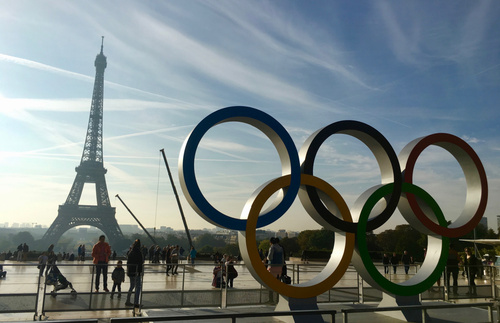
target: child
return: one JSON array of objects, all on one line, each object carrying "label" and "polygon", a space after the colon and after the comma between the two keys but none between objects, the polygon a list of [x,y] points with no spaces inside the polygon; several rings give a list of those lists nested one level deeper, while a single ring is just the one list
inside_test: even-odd
[{"label": "child", "polygon": [[118,298],[121,298],[121,283],[125,281],[125,272],[123,268],[122,267],[122,261],[118,259],[117,266],[112,273],[113,286],[110,298],[114,298],[113,297],[116,287],[118,290]]},{"label": "child", "polygon": [[213,277],[212,286],[216,288],[224,288],[225,286],[224,276],[226,276],[225,270],[225,266],[220,260],[219,262],[215,267],[213,271]]}]

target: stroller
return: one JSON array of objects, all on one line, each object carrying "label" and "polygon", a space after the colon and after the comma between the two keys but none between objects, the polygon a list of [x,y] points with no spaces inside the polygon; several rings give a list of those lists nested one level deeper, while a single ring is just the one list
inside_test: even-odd
[{"label": "stroller", "polygon": [[73,286],[65,277],[60,271],[56,265],[53,265],[50,270],[48,275],[46,277],[46,285],[53,285],[55,290],[51,291],[51,296],[55,297],[57,295],[57,291],[70,287],[71,289],[71,294],[74,295],[77,293]]}]

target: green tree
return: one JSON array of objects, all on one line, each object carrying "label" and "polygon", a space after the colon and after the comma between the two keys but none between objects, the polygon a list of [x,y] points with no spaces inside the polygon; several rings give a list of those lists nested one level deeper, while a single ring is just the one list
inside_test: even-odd
[{"label": "green tree", "polygon": [[204,233],[196,238],[195,243],[197,247],[197,248],[201,249],[205,246],[209,246],[213,248],[220,248],[225,247],[226,243],[222,240],[216,239],[213,234],[208,233]]},{"label": "green tree", "polygon": [[307,230],[303,231],[298,235],[297,240],[299,246],[301,250],[330,250],[333,248],[334,238],[334,232],[328,230],[324,229],[318,230]]},{"label": "green tree", "polygon": [[217,248],[216,249],[216,250],[223,254],[225,254],[230,255],[235,257],[239,255],[240,254],[240,250],[239,249],[238,244],[228,244],[223,247]]},{"label": "green tree", "polygon": [[258,249],[262,250],[264,254],[269,250],[270,246],[271,245],[269,240],[268,239],[264,239],[266,240],[263,240],[259,243],[258,248]]},{"label": "green tree", "polygon": [[34,249],[34,238],[30,232],[25,231],[21,231],[13,235],[12,240],[14,244],[17,247],[19,244],[24,243],[22,244],[26,243],[29,247],[30,245],[30,250]]},{"label": "green tree", "polygon": [[285,237],[281,239],[280,240],[280,244],[284,249],[287,254],[286,257],[287,257],[291,254],[296,255],[294,256],[300,255],[300,247],[298,243],[298,238],[296,237],[291,238]]}]

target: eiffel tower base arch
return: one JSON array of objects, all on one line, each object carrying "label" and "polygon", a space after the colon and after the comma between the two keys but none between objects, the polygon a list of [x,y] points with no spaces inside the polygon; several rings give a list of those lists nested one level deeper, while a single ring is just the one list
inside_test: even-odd
[{"label": "eiffel tower base arch", "polygon": [[86,225],[95,227],[103,231],[111,246],[120,246],[124,244],[124,237],[115,217],[116,210],[114,207],[100,206],[70,205],[59,205],[58,215],[50,227],[42,238],[42,243],[45,243],[47,247],[51,244],[56,244],[64,233],[73,227]]}]

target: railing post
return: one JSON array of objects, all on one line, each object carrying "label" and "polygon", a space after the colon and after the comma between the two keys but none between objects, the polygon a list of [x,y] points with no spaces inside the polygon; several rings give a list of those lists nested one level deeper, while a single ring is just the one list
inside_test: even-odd
[{"label": "railing post", "polygon": [[[140,278],[141,276],[140,289],[139,304],[138,313],[135,313],[135,307],[134,310],[134,316],[142,316],[142,299],[144,283],[144,266],[143,264],[143,269],[139,276]],[[134,294],[134,298],[135,300],[135,296]],[[139,266],[138,264],[137,268]],[[137,272],[137,269],[136,270]],[[137,286],[136,287],[137,289]]]},{"label": "railing post", "polygon": [[300,264],[298,264],[297,267],[297,284],[301,283],[300,282]]},{"label": "railing post", "polygon": [[448,301],[449,299],[449,287],[448,272],[448,268],[449,267],[445,266],[443,278],[444,284],[444,301]]},{"label": "railing post", "polygon": [[185,305],[184,304],[184,300],[185,284],[185,270],[186,268],[184,264],[183,269],[182,285],[181,292],[181,306]]},{"label": "railing post", "polygon": [[494,322],[493,319],[493,310],[492,306],[488,306],[488,318],[489,322],[493,323]]},{"label": "railing post", "polygon": [[[35,321],[37,316],[38,317],[40,321],[43,314],[43,307],[44,295],[44,291],[43,287],[40,286],[42,280],[41,276],[38,274],[37,294],[36,296],[35,307],[35,315],[34,319]],[[40,310],[40,294],[42,291],[42,297],[41,302],[42,300],[42,306]]]},{"label": "railing post", "polygon": [[492,298],[495,299],[496,299],[496,294],[495,279],[495,275],[494,270],[495,272],[495,268],[494,266],[490,266],[489,269],[490,282],[492,290]]},{"label": "railing post", "polygon": [[96,265],[92,264],[91,283],[90,288],[89,305],[89,310],[93,309],[92,308],[92,304],[93,292],[94,279],[95,273],[95,266]]},{"label": "railing post", "polygon": [[358,302],[362,304],[364,303],[364,298],[363,283],[363,279],[356,271],[357,275],[358,293]]},{"label": "railing post", "polygon": [[[225,263],[224,264],[225,268],[221,277],[221,308],[223,309],[227,308],[227,295],[228,281],[227,276],[228,270],[228,266],[227,262]],[[226,281],[225,284],[223,284],[224,280]],[[224,271],[226,277],[224,278]]]}]

